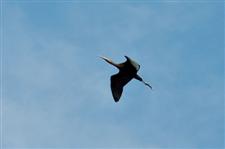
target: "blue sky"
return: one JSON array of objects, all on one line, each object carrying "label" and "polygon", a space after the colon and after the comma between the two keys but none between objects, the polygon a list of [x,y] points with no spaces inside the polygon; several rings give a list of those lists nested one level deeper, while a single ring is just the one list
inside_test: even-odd
[{"label": "blue sky", "polygon": [[[224,6],[222,2],[161,2],[156,3],[150,2],[89,2],[53,2],[5,1],[3,7],[3,96],[3,147],[12,148],[111,148],[224,148]],[[118,71],[100,59],[100,55],[106,56],[119,63],[126,59],[122,56],[127,55],[136,60],[141,66],[139,73],[143,78],[153,86],[154,90],[150,90],[140,82],[133,80],[125,87],[120,103],[114,103],[111,93],[109,78]]]}]

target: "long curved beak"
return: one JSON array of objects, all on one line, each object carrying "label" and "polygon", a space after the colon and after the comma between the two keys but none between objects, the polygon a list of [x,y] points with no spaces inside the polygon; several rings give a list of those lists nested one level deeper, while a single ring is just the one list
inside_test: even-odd
[{"label": "long curved beak", "polygon": [[144,84],[147,86],[152,90],[152,86],[147,83]]}]

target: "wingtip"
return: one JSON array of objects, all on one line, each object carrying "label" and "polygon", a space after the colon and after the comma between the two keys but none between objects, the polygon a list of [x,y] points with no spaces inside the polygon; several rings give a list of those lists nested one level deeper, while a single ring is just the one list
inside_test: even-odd
[{"label": "wingtip", "polygon": [[103,59],[105,57],[103,56],[99,55],[101,56],[98,56],[98,57]]},{"label": "wingtip", "polygon": [[121,98],[113,94],[113,98],[116,103],[119,102],[120,99]]},{"label": "wingtip", "polygon": [[115,98],[114,99],[115,103],[118,103],[119,101],[119,99]]},{"label": "wingtip", "polygon": [[129,59],[129,57],[125,55],[123,56],[127,59]]},{"label": "wingtip", "polygon": [[98,57],[104,60],[110,60],[104,56],[100,56]]}]

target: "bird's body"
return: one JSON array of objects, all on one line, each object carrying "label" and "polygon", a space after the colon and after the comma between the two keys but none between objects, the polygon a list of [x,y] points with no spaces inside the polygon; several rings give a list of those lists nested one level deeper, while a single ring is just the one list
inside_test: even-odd
[{"label": "bird's body", "polygon": [[141,77],[137,75],[138,70],[140,69],[140,65],[138,63],[126,56],[125,57],[127,60],[123,63],[117,64],[115,63],[111,60],[105,57],[100,57],[103,59],[107,62],[116,67],[119,69],[119,73],[115,74],[111,76],[111,88],[113,97],[116,103],[117,102],[118,102],[121,96],[123,91],[123,87],[131,80],[134,78],[142,82],[146,85],[152,88],[149,84],[145,83]]}]

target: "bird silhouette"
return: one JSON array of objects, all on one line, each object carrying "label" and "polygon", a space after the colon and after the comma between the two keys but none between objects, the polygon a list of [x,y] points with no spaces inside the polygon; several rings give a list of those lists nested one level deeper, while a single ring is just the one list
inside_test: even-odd
[{"label": "bird silhouette", "polygon": [[110,64],[114,66],[119,69],[119,71],[118,73],[111,76],[111,89],[113,97],[115,102],[118,102],[122,94],[123,90],[123,88],[129,81],[133,79],[133,78],[138,80],[145,84],[147,86],[151,89],[153,88],[141,78],[137,73],[140,68],[140,65],[136,62],[127,56],[125,56],[126,60],[125,62],[121,63],[118,64],[113,62],[111,59],[101,56],[99,57],[101,58]]}]

